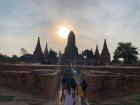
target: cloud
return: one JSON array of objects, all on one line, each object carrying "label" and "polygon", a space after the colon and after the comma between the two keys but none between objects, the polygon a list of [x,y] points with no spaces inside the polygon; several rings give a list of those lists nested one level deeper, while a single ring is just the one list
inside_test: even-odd
[{"label": "cloud", "polygon": [[[140,46],[140,44],[138,40],[140,36],[139,37],[140,31],[139,32],[140,24],[140,19],[139,21],[140,15],[140,1],[138,0],[80,0],[21,0],[23,1],[15,0],[0,0],[0,32],[1,40],[8,40],[9,42],[4,41],[0,41],[2,52],[5,47],[4,53],[11,55],[8,51],[9,48],[19,49],[21,47],[26,47],[27,50],[32,53],[36,44],[36,40],[39,35],[41,38],[42,48],[44,49],[47,40],[49,47],[53,47],[56,51],[64,49],[66,44],[66,40],[62,40],[57,36],[57,32],[58,28],[64,25],[68,26],[75,32],[77,40],[77,47],[79,47],[80,51],[87,48],[91,48],[95,49],[96,44],[98,44],[101,52],[104,38],[107,38],[109,48],[112,54],[119,41],[129,41],[133,42],[135,46]],[[13,49],[9,51],[15,53]],[[10,47],[6,46],[10,43]],[[13,43],[15,42],[20,43],[20,44]],[[29,45],[24,44],[28,43]]]}]

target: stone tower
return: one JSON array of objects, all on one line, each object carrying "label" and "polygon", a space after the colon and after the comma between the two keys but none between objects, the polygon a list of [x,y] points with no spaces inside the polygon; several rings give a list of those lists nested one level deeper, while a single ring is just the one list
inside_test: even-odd
[{"label": "stone tower", "polygon": [[44,51],[43,62],[44,64],[48,64],[48,55],[49,55],[47,43],[46,41],[46,46]]},{"label": "stone tower", "polygon": [[96,45],[95,56],[96,61],[96,65],[98,65],[100,62],[100,54],[98,49],[98,45]]},{"label": "stone tower", "polygon": [[47,43],[46,41],[46,46],[44,52],[44,58],[47,58],[48,56],[48,48]]},{"label": "stone tower", "polygon": [[97,58],[101,57],[100,56],[98,48],[98,45],[96,45],[95,56]]},{"label": "stone tower", "polygon": [[35,50],[33,54],[33,62],[38,63],[42,62],[43,58],[43,54],[40,43],[40,38],[38,37],[37,45],[36,46]]},{"label": "stone tower", "polygon": [[72,60],[78,57],[78,48],[76,46],[75,35],[73,31],[72,30],[69,34],[66,48],[65,47],[64,57],[68,59]]},{"label": "stone tower", "polygon": [[105,65],[110,64],[110,53],[107,46],[106,40],[105,38],[104,43],[101,55],[101,64]]}]

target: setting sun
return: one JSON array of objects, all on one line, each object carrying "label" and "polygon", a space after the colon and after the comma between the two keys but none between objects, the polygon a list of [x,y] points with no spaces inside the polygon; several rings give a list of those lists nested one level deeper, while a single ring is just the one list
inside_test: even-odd
[{"label": "setting sun", "polygon": [[66,39],[67,38],[69,33],[70,33],[70,29],[67,27],[62,27],[58,30],[58,34],[61,38]]}]

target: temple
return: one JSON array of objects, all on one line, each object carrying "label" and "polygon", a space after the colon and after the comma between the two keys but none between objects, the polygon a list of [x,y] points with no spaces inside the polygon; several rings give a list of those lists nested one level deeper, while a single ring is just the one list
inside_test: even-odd
[{"label": "temple", "polygon": [[33,60],[31,60],[35,63],[53,64],[58,64],[59,61],[59,64],[67,65],[73,63],[71,64],[82,65],[95,66],[98,65],[109,65],[111,61],[110,60],[110,54],[107,44],[106,40],[105,38],[103,48],[101,54],[99,52],[98,45],[96,45],[95,53],[92,49],[92,47],[90,50],[86,49],[87,50],[82,51],[82,54],[78,53],[78,47],[76,46],[76,42],[75,33],[72,31],[71,31],[68,36],[67,44],[65,48],[64,53],[60,53],[60,51],[59,50],[59,54],[57,57],[57,53],[51,49],[50,50],[49,52],[48,50],[48,46],[46,42],[46,44],[45,51],[44,49],[44,54],[43,54],[40,43],[40,39],[38,37],[38,40],[35,50],[33,54]]},{"label": "temple", "polygon": [[36,46],[35,50],[33,54],[33,58],[32,59],[34,63],[38,63],[42,62],[43,58],[43,54],[42,49],[40,43],[40,37],[38,37],[37,45]]},{"label": "temple", "polygon": [[44,56],[43,61],[46,65],[48,62],[48,57],[49,55],[47,42],[46,41],[46,46],[44,52]]},{"label": "temple", "polygon": [[95,65],[99,65],[100,63],[100,54],[98,49],[98,45],[96,45],[95,56],[96,62],[95,60]]},{"label": "temple", "polygon": [[79,55],[78,52],[78,48],[76,46],[75,35],[73,31],[72,30],[69,34],[66,48],[65,49],[63,56],[62,54],[62,58],[63,62],[62,60],[63,64],[71,63],[69,62],[73,61],[77,61],[75,60],[77,59]]},{"label": "temple", "polygon": [[110,55],[107,45],[106,40],[105,38],[104,43],[101,55],[101,63],[102,65],[106,65],[110,64]]}]

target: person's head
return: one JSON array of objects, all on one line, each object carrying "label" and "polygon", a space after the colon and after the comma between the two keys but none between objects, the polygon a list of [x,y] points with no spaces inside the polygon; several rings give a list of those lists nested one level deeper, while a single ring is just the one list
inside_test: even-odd
[{"label": "person's head", "polygon": [[86,81],[85,77],[82,81],[84,84]]},{"label": "person's head", "polygon": [[83,79],[82,79],[81,83],[80,81],[81,85],[83,85],[87,83],[85,78]]},{"label": "person's head", "polygon": [[70,93],[71,87],[71,83],[68,81],[66,84],[66,90],[67,88],[69,95]]}]

